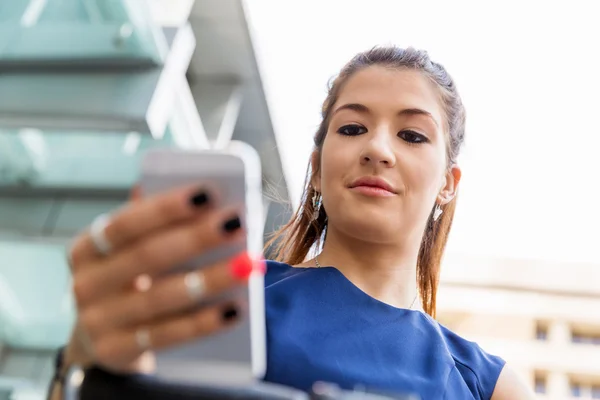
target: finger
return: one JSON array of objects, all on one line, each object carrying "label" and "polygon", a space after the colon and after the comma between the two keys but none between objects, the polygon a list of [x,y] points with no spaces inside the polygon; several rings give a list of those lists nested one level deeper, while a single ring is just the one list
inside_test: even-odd
[{"label": "finger", "polygon": [[[129,291],[124,294],[118,294],[91,306],[82,312],[81,321],[90,335],[97,337],[112,330],[141,325],[165,317],[170,314],[180,313],[193,307],[204,301],[226,293],[240,287],[246,282],[252,271],[264,272],[264,262],[252,260],[245,252],[230,260],[224,261],[203,269],[179,273],[156,280],[152,288],[146,291]],[[195,287],[190,287],[190,281],[198,283]]]},{"label": "finger", "polygon": [[114,365],[125,364],[136,358],[149,348],[140,347],[139,338],[143,332],[144,341],[152,349],[157,350],[188,342],[194,339],[209,336],[229,327],[240,319],[242,308],[240,302],[232,303],[228,302],[220,305],[207,308],[191,313],[164,320],[148,327],[139,329],[132,329],[125,331],[117,331],[100,339],[95,345],[95,353],[99,362]]},{"label": "finger", "polygon": [[[129,204],[133,205],[139,203],[143,199],[141,187],[138,185],[134,185],[131,189],[129,196]],[[67,261],[72,273],[74,271],[73,264],[73,253],[75,249],[75,244],[83,241],[79,240],[84,238],[75,238],[72,245],[67,248]],[[88,241],[86,250],[96,252],[96,250],[94,247],[93,249],[89,248],[90,243]],[[85,261],[85,258],[78,256],[78,262]],[[77,251],[79,252],[85,249],[79,249],[78,247]]]},{"label": "finger", "polygon": [[[197,216],[206,209],[208,204],[215,195],[197,187],[186,187],[155,196],[137,200],[130,203],[111,217],[106,226],[104,233],[107,240],[111,245],[112,251],[115,252],[145,235],[178,222]],[[71,258],[74,270],[77,270],[77,266],[100,257],[89,232],[84,232],[76,240],[71,250]]]},{"label": "finger", "polygon": [[108,260],[98,260],[96,267],[91,262],[91,266],[77,275],[74,280],[74,289],[77,302],[80,308],[93,301],[121,291],[127,287],[138,275],[147,274],[152,277],[164,274],[174,266],[184,263],[213,248],[228,242],[242,244],[245,238],[241,226],[241,219],[233,209],[215,211],[198,220],[177,226],[153,235],[146,239],[114,255]]},{"label": "finger", "polygon": [[138,185],[134,185],[131,190],[129,200],[133,203],[137,202],[143,199],[141,187]]}]

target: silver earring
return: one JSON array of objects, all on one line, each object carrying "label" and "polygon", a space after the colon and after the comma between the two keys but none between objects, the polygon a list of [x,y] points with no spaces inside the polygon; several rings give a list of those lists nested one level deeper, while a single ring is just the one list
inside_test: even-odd
[{"label": "silver earring", "polygon": [[436,203],[436,205],[434,209],[433,218],[434,221],[437,221],[443,212],[443,211],[440,205]]},{"label": "silver earring", "polygon": [[322,202],[320,194],[316,191],[315,191],[312,198],[312,203],[314,212],[313,216],[313,220],[314,220],[318,219]]}]

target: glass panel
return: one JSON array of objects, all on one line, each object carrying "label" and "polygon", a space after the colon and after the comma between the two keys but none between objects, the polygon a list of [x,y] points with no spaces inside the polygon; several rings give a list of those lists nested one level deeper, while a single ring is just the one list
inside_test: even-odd
[{"label": "glass panel", "polygon": [[572,338],[571,339],[572,343],[583,343],[585,342],[585,338],[578,334],[572,334]]},{"label": "glass panel", "polygon": [[541,341],[545,341],[547,340],[548,330],[546,326],[539,323],[538,324],[536,328],[536,339]]},{"label": "glass panel", "polygon": [[[4,236],[0,237],[0,252],[2,259],[0,266],[0,342],[12,349],[16,348],[33,349],[53,349],[67,341],[74,318],[73,300],[70,289],[69,272],[65,257],[65,246],[60,238],[70,237],[89,223],[98,214],[113,210],[122,204],[117,200],[86,200],[39,198],[13,198],[0,196],[0,223]],[[0,150],[21,149],[18,159],[27,158],[26,164],[33,166],[36,173],[32,185],[52,187],[100,188],[104,186],[129,188],[138,175],[138,164],[144,151],[156,147],[175,146],[170,126],[161,140],[155,140],[146,135],[116,133],[72,132],[44,132],[28,129],[13,131],[0,131],[0,138],[11,145]],[[59,244],[10,239],[16,235],[37,236],[51,234]],[[50,219],[53,232],[45,232],[46,224]],[[13,183],[4,178],[0,185]],[[185,135],[180,126],[177,132]]]},{"label": "glass panel", "polygon": [[69,272],[65,259],[65,247],[61,245],[54,245],[11,242],[0,242],[0,252],[2,259],[0,266],[0,341],[12,348],[47,349],[54,349],[67,341],[74,318],[73,300],[69,288]]},{"label": "glass panel", "polygon": [[82,188],[127,187],[134,183],[138,173],[138,164],[145,150],[156,147],[174,146],[171,130],[167,129],[166,134],[159,140],[133,132],[128,134],[97,132],[55,132],[26,129],[7,131],[0,131],[0,139],[5,144],[0,149],[0,156],[5,152],[13,154],[16,148],[22,156],[3,164],[5,173],[0,175],[0,184],[14,184],[18,182],[26,182],[31,185],[47,187],[78,187]]},{"label": "glass panel", "polygon": [[74,59],[139,58],[150,59],[157,63],[161,63],[166,55],[167,43],[161,28],[153,25],[146,1],[129,0],[10,0],[10,5],[4,4],[0,6],[0,59],[11,60],[36,59]]},{"label": "glass panel", "polygon": [[21,235],[39,236],[43,234],[45,225],[55,203],[53,199],[17,198],[4,198],[0,197],[0,232],[9,234],[16,232]]},{"label": "glass panel", "polygon": [[546,392],[546,379],[541,377],[536,377],[534,386],[535,388],[535,393],[541,394],[545,394]]},{"label": "glass panel", "polygon": [[27,7],[27,2],[19,0],[15,0],[11,1],[6,1],[0,2],[0,24],[5,22],[19,20]]},{"label": "glass panel", "polygon": [[600,334],[589,332],[573,332],[572,337],[572,341],[573,343],[593,345],[600,345]]},{"label": "glass panel", "polygon": [[[35,130],[0,131],[0,139],[11,146],[0,146],[0,160],[4,160],[5,175],[0,173],[0,238],[31,237],[50,236],[56,238],[71,237],[89,224],[96,215],[112,211],[121,206],[126,197],[126,193],[135,182],[139,174],[139,164],[145,151],[159,147],[176,147],[173,132],[186,135],[181,126],[176,129],[168,128],[162,139],[158,140],[132,132],[128,134],[81,132],[43,132]],[[57,197],[52,194],[52,189],[61,189],[61,193],[68,193],[70,189],[79,192],[88,190],[116,190],[114,197],[94,199],[70,198],[68,194]],[[49,189],[48,194],[41,197],[29,197],[28,190]],[[15,149],[20,149],[20,157],[11,159],[4,156]],[[2,196],[2,190],[9,189],[19,192],[18,196]],[[34,172],[24,173],[21,165],[30,165]],[[12,164],[6,161],[15,159],[20,161]]]},{"label": "glass panel", "polygon": [[571,392],[571,396],[575,398],[580,398],[582,390],[581,389],[581,385],[577,384],[571,384],[571,389],[570,387]]}]

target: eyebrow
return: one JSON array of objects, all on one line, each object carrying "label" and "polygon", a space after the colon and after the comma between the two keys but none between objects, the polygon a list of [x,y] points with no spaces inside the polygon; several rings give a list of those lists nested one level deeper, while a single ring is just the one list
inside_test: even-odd
[{"label": "eyebrow", "polygon": [[[399,116],[416,116],[421,115],[430,118],[438,127],[438,123],[430,112],[417,108],[410,108],[401,110],[396,114]],[[356,103],[349,103],[340,106],[334,111],[332,115],[340,111],[345,110],[350,110],[365,114],[371,113],[371,110],[366,106],[362,104]]]}]

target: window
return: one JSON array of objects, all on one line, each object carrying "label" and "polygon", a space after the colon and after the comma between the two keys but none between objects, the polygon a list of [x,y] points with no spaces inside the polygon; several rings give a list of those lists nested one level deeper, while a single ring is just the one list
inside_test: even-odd
[{"label": "window", "polygon": [[600,399],[600,385],[593,385],[591,389],[591,398],[594,399]]},{"label": "window", "polygon": [[574,398],[578,398],[582,397],[582,390],[581,385],[576,383],[573,383],[569,386],[571,386],[571,396]]},{"label": "window", "polygon": [[547,339],[548,333],[548,329],[546,325],[544,324],[538,323],[536,329],[536,339],[540,341],[546,341]]},{"label": "window", "polygon": [[540,394],[546,394],[546,377],[544,376],[536,376],[534,385],[535,393]]},{"label": "window", "polygon": [[575,380],[570,383],[570,398],[575,399],[585,399],[587,400],[592,399],[596,400],[600,399],[600,385],[596,383],[591,385],[589,382]]},{"label": "window", "polygon": [[572,343],[579,344],[584,344],[600,346],[600,334],[598,333],[581,332],[573,331],[571,339]]}]

